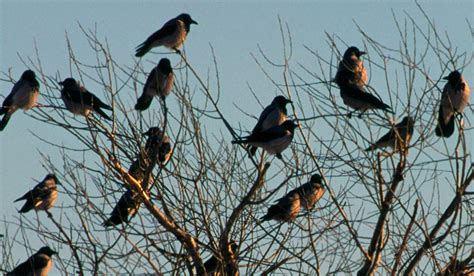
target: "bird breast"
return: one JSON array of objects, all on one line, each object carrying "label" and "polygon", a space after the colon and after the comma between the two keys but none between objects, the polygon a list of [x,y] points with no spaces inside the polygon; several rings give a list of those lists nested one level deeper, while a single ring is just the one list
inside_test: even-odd
[{"label": "bird breast", "polygon": [[47,210],[53,207],[57,199],[57,196],[58,194],[56,190],[51,190],[50,194],[44,198],[35,203],[35,210]]},{"label": "bird breast", "polygon": [[275,154],[283,152],[291,143],[292,139],[292,134],[288,130],[286,135],[280,138],[274,139],[270,141],[262,143],[256,143],[255,146],[259,146],[266,150],[269,154]]},{"label": "bird breast", "polygon": [[92,111],[92,107],[83,104],[77,103],[75,103],[67,99],[65,99],[63,98],[65,105],[68,110],[74,114],[79,115],[88,116]]},{"label": "bird breast", "polygon": [[445,93],[443,95],[442,103],[443,107],[443,113],[447,115],[454,111],[462,113],[464,109],[467,105],[469,101],[470,95],[470,89],[466,82],[463,81],[464,85],[464,89],[460,90],[454,90],[450,85],[445,88]]},{"label": "bird breast", "polygon": [[182,45],[186,38],[187,34],[186,30],[185,25],[181,20],[177,20],[177,27],[174,33],[172,34],[164,37],[158,41],[157,45],[162,45],[168,48],[178,48]]},{"label": "bird breast", "polygon": [[17,108],[21,108],[25,110],[26,110],[30,109],[36,105],[37,99],[39,94],[39,90],[36,88],[31,87],[29,84],[24,84],[14,95],[13,102],[16,104]]}]

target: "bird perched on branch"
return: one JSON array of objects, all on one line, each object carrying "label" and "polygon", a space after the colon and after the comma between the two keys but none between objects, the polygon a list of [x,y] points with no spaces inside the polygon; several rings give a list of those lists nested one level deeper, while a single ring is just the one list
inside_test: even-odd
[{"label": "bird perched on branch", "polygon": [[[218,273],[219,270],[222,265],[222,262],[215,256],[213,256],[207,260],[204,264],[204,266],[206,270],[207,275],[214,275],[214,273]],[[235,259],[235,254],[237,253],[238,247],[236,243],[233,240],[228,243],[227,247],[228,253],[232,255],[230,256]]]},{"label": "bird perched on branch", "polygon": [[[277,96],[272,100],[271,104],[266,107],[265,108],[260,115],[257,123],[252,131],[252,134],[256,134],[260,132],[264,131],[272,127],[280,125],[287,120],[287,111],[286,106],[288,103],[292,103],[292,101],[288,99],[283,96]],[[250,149],[250,153],[252,156],[255,154],[257,147],[251,145]]]},{"label": "bird perched on branch", "polygon": [[172,147],[170,138],[158,127],[151,127],[148,131],[143,134],[148,136],[145,146],[145,148],[150,158],[156,156],[158,162],[162,165],[166,164],[170,158],[172,153]]},{"label": "bird perched on branch", "polygon": [[59,254],[50,248],[50,247],[46,246],[38,250],[35,254],[30,257],[24,262],[19,265],[12,271],[6,274],[8,276],[47,276],[53,265],[52,260],[52,256],[57,254]]},{"label": "bird perched on branch", "polygon": [[143,89],[142,95],[139,97],[134,109],[142,111],[147,109],[150,105],[152,101],[154,96],[158,96],[164,101],[166,97],[170,94],[173,86],[174,76],[169,59],[165,58],[160,60],[158,64],[149,74]]},{"label": "bird perched on branch", "polygon": [[335,82],[339,85],[347,83],[352,85],[356,85],[363,88],[366,84],[368,79],[367,73],[362,60],[359,58],[367,53],[359,50],[356,46],[350,46],[345,52],[342,59],[339,63],[338,70],[334,79]]},{"label": "bird perched on branch", "polygon": [[63,100],[67,109],[74,114],[86,116],[87,117],[93,110],[103,117],[108,120],[113,120],[101,109],[114,110],[110,106],[104,103],[97,97],[82,86],[73,78],[66,78],[65,80],[58,83],[64,87],[61,91],[61,97]]},{"label": "bird perched on branch", "polygon": [[177,52],[180,53],[179,49],[185,40],[190,30],[190,24],[199,24],[193,20],[189,14],[183,13],[165,23],[162,28],[157,31],[151,35],[141,44],[136,48],[136,57],[141,57],[143,56],[154,47],[164,46]]},{"label": "bird perched on branch", "polygon": [[4,115],[0,123],[0,132],[5,128],[14,112],[20,109],[26,110],[30,109],[36,105],[39,92],[40,85],[36,78],[34,71],[30,70],[25,70],[21,76],[19,81],[15,83],[9,95],[5,99],[0,110],[0,115]]},{"label": "bird perched on branch", "polygon": [[322,178],[319,174],[315,174],[311,176],[310,181],[291,191],[287,194],[290,195],[295,193],[299,194],[301,206],[308,211],[312,209],[314,206],[324,194],[325,190],[324,186],[322,184]]},{"label": "bird perched on branch", "polygon": [[269,207],[266,215],[261,218],[261,221],[273,220],[285,222],[290,222],[294,220],[300,212],[301,206],[301,198],[300,194],[295,192],[296,193],[290,193],[279,199],[277,203]]},{"label": "bird perched on branch", "polygon": [[463,111],[469,101],[470,93],[470,89],[467,83],[464,79],[459,71],[455,70],[446,77],[442,78],[448,81],[444,87],[439,110],[438,119],[438,124],[435,130],[436,135],[440,137],[449,137],[453,134],[455,126],[455,114],[459,114],[462,116]]},{"label": "bird perched on branch", "polygon": [[412,137],[414,129],[414,119],[409,116],[405,116],[402,121],[393,127],[388,133],[383,136],[375,143],[366,149],[366,151],[372,151],[379,148],[391,147],[395,153],[406,148]]},{"label": "bird perched on branch", "polygon": [[234,144],[248,144],[252,146],[261,147],[265,150],[271,155],[276,154],[277,158],[282,159],[281,152],[284,151],[291,143],[294,135],[294,131],[297,126],[292,120],[287,120],[280,125],[272,127],[264,131],[253,133],[249,136],[245,137],[241,140],[235,140],[231,142]]},{"label": "bird perched on branch", "polygon": [[45,178],[32,189],[19,198],[14,201],[15,202],[22,200],[27,200],[23,206],[18,213],[25,213],[33,209],[38,210],[42,210],[46,211],[54,206],[57,199],[57,186],[59,182],[57,178],[54,174],[48,174]]},{"label": "bird perched on branch", "polygon": [[124,222],[128,223],[130,219],[136,215],[139,209],[141,202],[137,193],[130,191],[132,190],[127,190],[121,197],[116,205],[113,210],[110,216],[103,224],[106,227],[108,227],[124,223]]}]

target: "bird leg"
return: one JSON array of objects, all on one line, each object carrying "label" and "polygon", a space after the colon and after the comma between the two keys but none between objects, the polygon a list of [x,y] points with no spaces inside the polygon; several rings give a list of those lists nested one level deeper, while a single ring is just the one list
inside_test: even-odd
[{"label": "bird leg", "polygon": [[172,49],[178,54],[181,55],[181,51],[179,49],[175,48]]},{"label": "bird leg", "polygon": [[350,120],[352,117],[352,113],[353,115],[354,111],[352,111],[350,112],[346,115]]},{"label": "bird leg", "polygon": [[359,119],[362,119],[362,116],[365,112],[365,110],[361,112],[358,116]]},{"label": "bird leg", "polygon": [[278,159],[283,160],[282,157],[281,153],[277,153],[276,156]]}]

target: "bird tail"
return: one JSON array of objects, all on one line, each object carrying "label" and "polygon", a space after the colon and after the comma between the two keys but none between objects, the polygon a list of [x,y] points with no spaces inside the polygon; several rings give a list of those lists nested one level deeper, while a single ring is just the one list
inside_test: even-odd
[{"label": "bird tail", "polygon": [[25,213],[33,209],[34,207],[34,205],[32,201],[27,201],[19,211],[19,213]]},{"label": "bird tail", "polygon": [[148,109],[153,99],[154,98],[147,95],[143,94],[145,95],[143,95],[139,97],[135,106],[135,109],[140,111],[144,111],[144,110]]},{"label": "bird tail", "polygon": [[94,107],[94,110],[100,115],[106,119],[111,121],[112,120],[102,109],[98,107]]},{"label": "bird tail", "polygon": [[98,107],[103,108],[108,110],[112,110],[114,109],[110,106],[102,102],[99,102],[98,105]]},{"label": "bird tail", "polygon": [[442,107],[440,107],[438,117],[438,124],[435,130],[435,134],[439,137],[445,137],[447,138],[451,136],[454,132],[455,125],[455,121],[454,115],[450,116],[448,123],[446,125],[445,122]]},{"label": "bird tail", "polygon": [[6,112],[10,109],[3,107],[1,107],[0,110],[0,115],[2,115],[6,113],[8,113]]},{"label": "bird tail", "polygon": [[136,52],[135,56],[137,57],[141,57],[145,55],[150,49],[146,43],[145,42],[143,43],[138,46],[137,45]]},{"label": "bird tail", "polygon": [[266,214],[266,215],[260,218],[261,223],[262,222],[267,221],[272,219],[270,215],[268,214]]},{"label": "bird tail", "polygon": [[7,125],[12,115],[12,113],[8,112],[6,112],[4,116],[0,122],[0,131],[3,131]]},{"label": "bird tail", "polygon": [[102,225],[107,228],[108,227],[114,226],[122,223],[124,221],[118,216],[116,216],[112,215],[111,217],[103,222]]},{"label": "bird tail", "polygon": [[249,147],[249,152],[250,156],[254,156],[256,152],[257,148],[258,147],[252,146]]},{"label": "bird tail", "polygon": [[247,142],[243,140],[242,140],[234,140],[230,143],[235,144],[243,144]]}]

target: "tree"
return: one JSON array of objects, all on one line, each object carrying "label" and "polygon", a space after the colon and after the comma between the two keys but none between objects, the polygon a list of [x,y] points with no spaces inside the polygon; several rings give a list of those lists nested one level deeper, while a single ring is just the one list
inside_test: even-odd
[{"label": "tree", "polygon": [[[408,13],[401,19],[393,14],[400,38],[398,47],[384,45],[358,27],[369,54],[365,61],[371,78],[384,78],[385,86],[367,87],[372,94],[380,95],[396,112],[395,116],[380,112],[370,112],[359,118],[348,118],[337,87],[331,80],[342,52],[351,44],[334,34],[327,34],[328,51],[316,51],[307,45],[307,63],[292,59],[294,48],[290,28],[279,20],[283,51],[280,61],[272,60],[261,47],[254,56],[256,64],[279,93],[293,100],[289,113],[300,125],[292,144],[280,160],[259,151],[255,157],[249,157],[245,146],[232,146],[230,140],[246,135],[252,126],[240,126],[238,121],[227,117],[220,102],[224,94],[220,86],[218,58],[210,47],[212,73],[204,74],[195,69],[191,59],[182,53],[180,63],[174,65],[176,77],[173,93],[179,104],[160,101],[158,112],[135,112],[132,108],[149,70],[144,63],[139,61],[131,67],[119,65],[115,60],[106,41],[99,39],[95,31],[82,28],[86,40],[95,54],[96,64],[88,65],[68,42],[70,75],[76,76],[87,88],[87,83],[98,82],[106,93],[106,101],[114,107],[112,123],[94,117],[71,116],[58,97],[58,82],[68,76],[49,76],[42,69],[40,59],[24,62],[40,75],[44,102],[29,115],[40,122],[62,128],[73,140],[81,142],[82,148],[74,148],[66,144],[56,145],[54,140],[42,140],[57,147],[62,160],[52,159],[48,153],[42,153],[44,166],[61,178],[60,196],[67,198],[68,205],[57,206],[48,219],[43,213],[5,221],[7,231],[1,240],[5,251],[2,269],[8,271],[19,261],[9,258],[8,250],[16,246],[27,247],[32,235],[61,252],[55,260],[55,267],[65,273],[95,274],[108,273],[204,274],[206,261],[213,256],[223,264],[218,270],[230,274],[249,274],[290,273],[313,274],[346,273],[371,274],[449,273],[472,269],[472,193],[468,190],[473,178],[472,160],[468,147],[472,132],[469,111],[456,122],[458,134],[448,140],[435,137],[434,132],[439,101],[443,84],[438,81],[452,70],[465,68],[472,60],[468,53],[458,53],[420,7],[421,19],[416,20]],[[326,193],[313,212],[302,211],[293,223],[263,222],[259,221],[274,200],[309,180],[313,172],[322,175]],[[127,170],[135,160],[148,158],[142,133],[157,125],[172,139],[173,153],[169,163],[163,166],[154,166],[155,162],[148,162],[143,179],[152,183],[149,192]],[[407,114],[415,118],[415,134],[405,150],[392,154],[387,151],[364,152],[366,148]],[[102,225],[124,192],[129,189],[137,193],[142,205],[130,222],[106,229]],[[428,68],[425,63],[433,58],[439,62],[439,68]],[[272,77],[269,69],[279,68],[282,74]],[[257,116],[259,112],[248,113],[242,105],[242,115]],[[221,131],[214,131],[208,126],[219,123]],[[6,80],[14,79],[5,72]],[[232,250],[232,240],[238,247]]]}]

